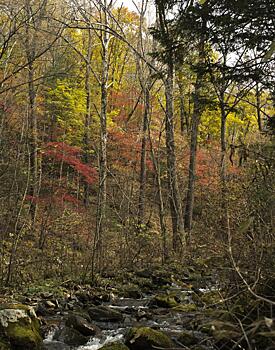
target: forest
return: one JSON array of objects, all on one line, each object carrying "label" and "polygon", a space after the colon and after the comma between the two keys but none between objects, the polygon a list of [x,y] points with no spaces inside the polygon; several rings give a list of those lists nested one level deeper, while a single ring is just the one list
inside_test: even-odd
[{"label": "forest", "polygon": [[70,350],[151,350],[155,349],[232,350],[275,350],[275,234],[274,230],[275,126],[275,0],[73,0],[0,0],[0,350]]}]

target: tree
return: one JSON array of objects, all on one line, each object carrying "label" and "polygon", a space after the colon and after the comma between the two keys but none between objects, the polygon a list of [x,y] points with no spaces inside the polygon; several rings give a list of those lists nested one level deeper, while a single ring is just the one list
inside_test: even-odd
[{"label": "tree", "polygon": [[173,6],[173,2],[160,1],[156,1],[157,13],[157,27],[155,31],[155,36],[163,46],[164,50],[165,71],[163,74],[163,79],[165,90],[166,105],[165,112],[166,147],[167,153],[167,165],[169,189],[170,193],[169,195],[173,234],[173,248],[176,252],[180,250],[185,241],[183,214],[181,198],[179,192],[176,170],[175,139],[174,141],[174,76],[175,54],[173,44],[173,34],[169,27],[169,21],[167,18],[167,13]]}]

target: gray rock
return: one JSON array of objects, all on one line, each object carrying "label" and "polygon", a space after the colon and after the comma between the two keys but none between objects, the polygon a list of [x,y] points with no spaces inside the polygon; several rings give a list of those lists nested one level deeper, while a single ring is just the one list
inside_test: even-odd
[{"label": "gray rock", "polygon": [[81,333],[82,335],[87,336],[93,336],[99,333],[101,331],[100,330],[97,326],[92,324],[89,322],[84,318],[76,314],[73,314],[69,315],[65,322],[65,324],[66,326],[74,329]]},{"label": "gray rock", "polygon": [[89,316],[90,316],[92,320],[96,321],[105,322],[121,322],[123,319],[123,315],[118,311],[111,308],[107,306],[97,306],[93,307],[90,307],[88,310]]},{"label": "gray rock", "polygon": [[68,345],[74,346],[78,346],[86,344],[89,339],[89,337],[87,337],[83,336],[80,332],[72,328],[68,327],[65,326],[65,327],[57,331],[54,336],[54,340],[58,340],[60,342],[64,343]]}]

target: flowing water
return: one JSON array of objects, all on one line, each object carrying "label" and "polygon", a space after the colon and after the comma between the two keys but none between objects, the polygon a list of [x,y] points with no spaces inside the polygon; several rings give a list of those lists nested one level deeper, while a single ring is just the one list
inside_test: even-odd
[{"label": "flowing water", "polygon": [[[84,345],[77,347],[69,347],[62,343],[53,340],[54,331],[50,332],[44,341],[44,344],[47,345],[46,349],[53,350],[71,349],[86,350],[96,350],[111,342],[122,341],[128,328],[135,326],[145,326],[154,328],[165,332],[173,338],[183,330],[183,318],[192,319],[193,315],[191,311],[186,314],[173,312],[171,310],[157,307],[153,308],[149,307],[149,303],[153,297],[149,295],[141,299],[125,298],[118,298],[110,304],[109,302],[104,304],[123,313],[124,318],[124,322],[94,322],[103,331],[97,336],[93,337]],[[192,291],[188,290],[182,290],[178,285],[172,285],[170,291],[182,293],[184,296],[182,301],[186,304],[192,302]]]}]

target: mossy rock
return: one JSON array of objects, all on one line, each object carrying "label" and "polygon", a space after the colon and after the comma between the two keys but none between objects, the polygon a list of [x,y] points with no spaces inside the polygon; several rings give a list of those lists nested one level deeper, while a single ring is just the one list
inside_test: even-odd
[{"label": "mossy rock", "polygon": [[219,292],[215,291],[204,292],[200,297],[200,300],[204,303],[208,305],[215,304],[217,304],[221,302],[221,296]]},{"label": "mossy rock", "polygon": [[11,348],[28,350],[29,349],[40,349],[42,342],[42,338],[40,334],[40,324],[33,309],[27,305],[19,304],[7,304],[1,305],[0,312],[0,333],[4,341],[11,344]]},{"label": "mossy rock", "polygon": [[151,305],[155,305],[159,307],[169,308],[173,308],[179,305],[177,299],[176,301],[176,296],[172,295],[160,294],[154,297],[151,302]]},{"label": "mossy rock", "polygon": [[142,294],[138,286],[134,284],[131,284],[127,285],[123,288],[122,293],[123,297],[127,298],[131,298],[138,299],[142,298]]},{"label": "mossy rock", "polygon": [[178,339],[178,340],[181,344],[185,346],[189,346],[197,344],[199,340],[194,334],[193,332],[189,331],[182,331],[179,336]]},{"label": "mossy rock", "polygon": [[114,343],[110,343],[105,345],[100,349],[103,350],[129,350],[129,348],[124,344],[120,342],[112,342]]},{"label": "mossy rock", "polygon": [[197,310],[197,306],[195,304],[189,303],[191,304],[182,304],[178,305],[172,309],[173,311],[178,312],[188,313],[189,312],[193,312]]},{"label": "mossy rock", "polygon": [[11,350],[11,348],[10,344],[9,344],[5,341],[1,339],[0,340],[0,350]]},{"label": "mossy rock", "polygon": [[126,340],[125,344],[129,347],[130,350],[141,350],[139,349],[147,350],[151,350],[157,348],[173,348],[174,344],[172,340],[165,334],[163,332],[152,329],[149,327],[143,327],[137,328],[135,327],[130,329],[126,336]]}]

